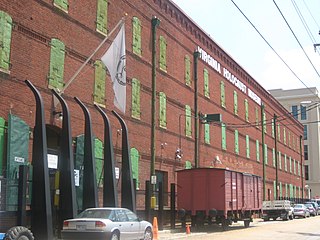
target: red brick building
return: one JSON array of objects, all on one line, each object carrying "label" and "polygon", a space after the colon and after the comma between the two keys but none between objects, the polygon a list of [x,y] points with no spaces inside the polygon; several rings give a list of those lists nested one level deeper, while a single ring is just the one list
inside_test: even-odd
[{"label": "red brick building", "polygon": [[[0,163],[3,177],[8,178],[19,163],[7,146],[17,144],[9,136],[8,125],[9,115],[17,117],[32,130],[35,119],[35,103],[33,95],[24,82],[25,78],[30,80],[41,93],[44,100],[49,153],[59,156],[59,130],[62,122],[56,114],[61,109],[54,104],[51,88],[62,89],[105,37],[125,15],[126,47],[127,98],[126,113],[122,115],[128,125],[134,178],[137,180],[137,206],[141,209],[144,205],[145,181],[150,179],[151,150],[152,50],[152,30],[151,21],[154,15],[161,21],[156,30],[156,120],[155,147],[155,166],[157,181],[163,181],[165,191],[169,191],[170,184],[176,181],[176,170],[195,166],[197,161],[199,167],[220,167],[255,174],[265,178],[265,199],[273,199],[277,197],[302,198],[304,194],[303,167],[303,155],[301,151],[301,138],[303,134],[303,126],[297,121],[231,57],[213,40],[174,4],[169,0],[101,0],[80,2],[73,0],[24,0],[16,1],[2,0],[0,4],[0,102]],[[84,131],[84,117],[73,97],[81,99],[90,110],[96,142],[96,152],[98,175],[101,174],[101,161],[103,133],[103,120],[92,104],[97,103],[103,106],[112,123],[113,142],[116,156],[116,165],[120,168],[121,152],[121,127],[110,111],[114,109],[113,101],[114,95],[109,75],[100,60],[118,31],[118,28],[107,42],[93,57],[77,77],[65,90],[63,96],[70,107],[72,133],[74,138],[74,151],[76,161],[81,152],[77,143]],[[222,123],[204,124],[197,118],[203,114],[222,114]],[[24,152],[28,153],[22,162],[27,163],[31,158],[31,140],[33,136],[27,132],[28,139]],[[196,133],[194,121],[199,121],[198,149],[199,153],[195,160]],[[183,154],[180,160],[175,155],[177,148],[181,148]],[[193,56],[196,49],[201,54],[196,61]],[[197,60],[197,76],[194,66]],[[265,174],[263,174],[263,162],[265,162]]]}]

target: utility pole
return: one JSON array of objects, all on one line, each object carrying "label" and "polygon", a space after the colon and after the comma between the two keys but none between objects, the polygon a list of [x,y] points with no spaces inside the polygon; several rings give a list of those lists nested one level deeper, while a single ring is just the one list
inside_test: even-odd
[{"label": "utility pole", "polygon": [[262,141],[262,152],[263,158],[262,156],[263,173],[263,201],[267,200],[266,199],[266,170],[265,161],[265,157],[267,153],[265,150],[265,141],[264,124],[265,124],[264,119],[264,105],[262,102],[261,107],[261,123]]},{"label": "utility pole", "polygon": [[276,129],[277,129],[276,125],[276,121],[277,117],[275,113],[273,118],[274,122],[274,137],[275,143],[274,141],[275,147],[275,156],[276,178],[276,200],[280,199],[279,198],[279,194],[278,177],[278,159],[277,142],[277,133]]}]

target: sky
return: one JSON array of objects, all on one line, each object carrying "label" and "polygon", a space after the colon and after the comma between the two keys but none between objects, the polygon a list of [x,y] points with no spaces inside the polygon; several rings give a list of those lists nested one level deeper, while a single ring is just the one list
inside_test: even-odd
[{"label": "sky", "polygon": [[[261,85],[267,90],[274,89],[291,89],[311,87],[317,87],[320,91],[320,45],[317,49],[317,53],[314,49],[314,44],[320,44],[320,0],[171,0],[179,7],[205,32]],[[254,29],[243,14],[248,18],[255,27]],[[260,32],[264,39],[259,34],[255,28]],[[276,55],[278,54],[283,60],[283,61]],[[270,46],[264,41],[266,40]],[[276,54],[272,49],[276,50]]]}]

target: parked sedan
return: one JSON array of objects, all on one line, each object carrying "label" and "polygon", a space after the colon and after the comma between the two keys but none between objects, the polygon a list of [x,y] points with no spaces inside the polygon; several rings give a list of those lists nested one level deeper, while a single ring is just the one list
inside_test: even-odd
[{"label": "parked sedan", "polygon": [[311,216],[316,216],[317,215],[317,211],[316,210],[311,203],[305,203],[305,205],[309,210]]},{"label": "parked sedan", "polygon": [[297,217],[295,216],[306,218],[306,217],[310,217],[310,213],[307,207],[303,204],[295,204],[294,207],[294,216]]},{"label": "parked sedan", "polygon": [[319,215],[320,213],[320,206],[316,203],[318,202],[314,202],[310,201],[312,202],[305,202],[308,203],[312,204],[316,211],[316,215]]},{"label": "parked sedan", "polygon": [[153,238],[151,223],[141,220],[130,210],[123,208],[89,208],[79,214],[78,218],[66,220],[63,222],[62,239],[91,239],[130,240],[137,239],[152,240]]}]

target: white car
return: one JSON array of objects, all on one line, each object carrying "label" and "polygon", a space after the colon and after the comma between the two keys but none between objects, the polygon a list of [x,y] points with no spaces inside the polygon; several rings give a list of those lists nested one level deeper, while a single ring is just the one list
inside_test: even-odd
[{"label": "white car", "polygon": [[125,208],[89,208],[79,214],[78,218],[66,220],[63,222],[62,239],[89,239],[128,240],[153,240],[152,224],[138,218],[135,213]]}]

